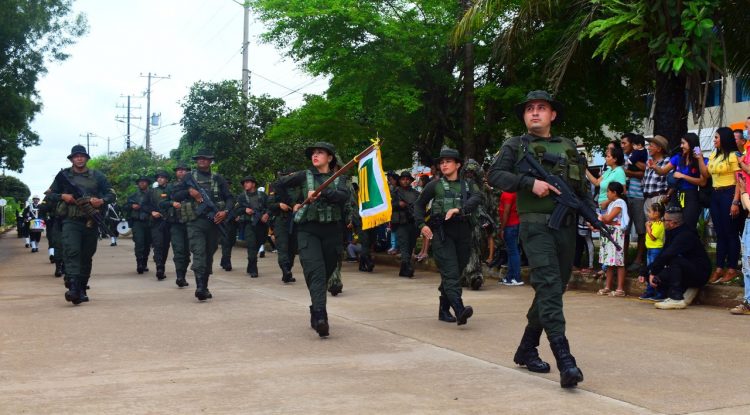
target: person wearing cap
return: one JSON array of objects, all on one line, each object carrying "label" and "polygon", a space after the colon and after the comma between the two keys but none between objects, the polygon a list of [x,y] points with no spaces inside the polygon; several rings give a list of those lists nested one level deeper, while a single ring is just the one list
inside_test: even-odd
[{"label": "person wearing cap", "polygon": [[545,373],[550,371],[549,364],[541,360],[537,350],[542,332],[546,333],[560,372],[561,387],[566,388],[574,387],[583,380],[583,375],[570,351],[569,343],[566,336],[562,297],[571,275],[576,236],[576,212],[570,212],[563,220],[559,230],[549,229],[548,222],[556,203],[552,196],[561,191],[550,184],[531,175],[519,171],[518,161],[527,153],[534,155],[548,172],[559,176],[566,181],[584,203],[591,201],[588,184],[584,175],[588,165],[585,158],[579,156],[574,141],[553,134],[551,128],[563,119],[563,106],[545,91],[532,91],[515,108],[516,115],[525,125],[528,133],[505,140],[489,171],[489,184],[503,191],[517,192],[517,206],[520,222],[520,235],[531,269],[530,282],[536,292],[527,316],[527,324],[513,361],[533,372]]},{"label": "person wearing cap", "polygon": [[252,278],[259,278],[257,263],[258,257],[258,246],[264,242],[267,231],[265,226],[269,219],[269,215],[267,212],[268,199],[266,194],[257,191],[257,181],[252,175],[248,175],[240,181],[244,191],[235,197],[236,202],[233,210],[233,214],[238,220],[239,224],[244,230],[244,235],[247,248],[247,264],[246,273]]},{"label": "person wearing cap", "polygon": [[[414,203],[414,216],[417,227],[424,238],[432,240],[432,251],[441,276],[438,317],[440,321],[455,322],[459,325],[464,325],[473,314],[473,307],[463,304],[460,277],[467,264],[471,249],[471,227],[469,221],[469,215],[473,214],[483,199],[475,183],[460,177],[460,170],[463,160],[457,150],[445,147],[440,151],[437,161],[442,178],[429,182]],[[432,202],[429,223],[426,223],[427,205]],[[455,319],[450,312],[451,307],[455,314]]]},{"label": "person wearing cap", "polygon": [[41,239],[42,229],[34,229],[30,226],[32,221],[36,219],[40,219],[40,199],[38,195],[34,195],[32,198],[32,202],[25,207],[22,213],[27,227],[29,227],[29,235],[28,239],[32,253],[38,252],[38,246]]},{"label": "person wearing cap", "polygon": [[411,186],[414,179],[409,171],[402,171],[399,177],[398,186],[393,190],[391,226],[397,238],[397,245],[399,248],[401,256],[401,267],[398,276],[410,278],[414,276],[414,271],[411,260],[414,249],[416,245],[416,239],[419,232],[415,223],[413,207],[420,193]]},{"label": "person wearing cap", "polygon": [[89,301],[87,293],[88,285],[92,270],[92,259],[96,251],[99,232],[97,226],[91,226],[91,221],[86,212],[92,209],[102,210],[106,203],[115,203],[115,195],[103,173],[88,168],[87,164],[90,157],[83,145],[75,145],[67,157],[71,162],[71,167],[63,170],[62,174],[84,191],[84,196],[78,200],[71,194],[72,190],[57,176],[49,188],[47,195],[51,203],[57,203],[56,213],[62,218],[62,236],[63,259],[66,269],[66,279],[68,290],[65,294],[65,299],[75,305]]},{"label": "person wearing cap", "polygon": [[165,265],[169,251],[170,241],[169,226],[165,220],[167,212],[162,210],[160,205],[162,201],[168,199],[168,196],[166,188],[169,180],[169,174],[163,170],[158,170],[155,176],[157,185],[149,188],[143,208],[149,219],[149,225],[154,255],[154,261],[156,265],[156,276],[159,281],[166,279],[165,269]]},{"label": "person wearing cap", "polygon": [[180,288],[189,286],[186,277],[187,270],[190,263],[190,258],[189,243],[186,224],[187,218],[180,202],[172,200],[171,196],[174,191],[182,182],[185,176],[190,170],[189,166],[185,162],[180,162],[173,170],[175,174],[175,181],[167,185],[165,191],[166,197],[162,199],[159,204],[159,209],[165,217],[169,228],[170,243],[172,247],[176,278],[176,285]]},{"label": "person wearing cap", "polygon": [[[292,209],[294,204],[293,201],[299,200],[302,196],[300,187],[287,187],[284,197],[274,190],[276,189],[271,187],[268,203],[269,212],[273,215],[273,220],[275,240],[277,252],[277,261],[282,273],[282,282],[286,283],[297,282],[293,275],[292,270],[297,249],[297,235],[296,226],[292,223],[293,217]],[[290,169],[278,172],[278,178],[283,177],[295,173]]]},{"label": "person wearing cap", "polygon": [[189,246],[192,256],[192,263],[191,268],[194,272],[196,283],[195,297],[200,301],[204,301],[213,297],[208,288],[209,277],[212,273],[213,257],[218,248],[219,236],[218,228],[228,217],[229,211],[234,205],[234,199],[229,190],[226,180],[220,175],[211,171],[211,165],[214,159],[213,153],[206,149],[200,149],[192,159],[196,162],[196,169],[188,173],[196,184],[200,187],[211,200],[218,210],[215,214],[213,223],[207,218],[196,213],[199,207],[204,201],[198,189],[188,186],[184,180],[175,189],[171,195],[172,200],[180,203],[186,217]]},{"label": "person wearing cap", "polygon": [[134,244],[134,251],[136,259],[136,270],[139,275],[149,271],[148,266],[148,258],[151,250],[152,240],[150,225],[151,209],[148,205],[149,201],[150,186],[152,182],[151,178],[145,175],[140,177],[136,180],[137,190],[128,197],[122,209],[126,216],[132,231],[132,237]]},{"label": "person wearing cap", "polygon": [[[305,149],[305,155],[311,162],[311,167],[280,178],[272,185],[280,200],[289,200],[288,189],[299,187],[303,190],[299,197],[292,202],[300,259],[311,300],[311,326],[321,338],[329,336],[329,325],[326,306],[328,280],[335,270],[342,251],[344,206],[350,199],[350,192],[344,179],[337,178],[313,198],[316,189],[324,182],[333,175],[333,169],[336,164],[336,154],[334,145],[326,142],[317,142]],[[311,198],[311,203],[303,206],[302,202],[307,198]]]}]

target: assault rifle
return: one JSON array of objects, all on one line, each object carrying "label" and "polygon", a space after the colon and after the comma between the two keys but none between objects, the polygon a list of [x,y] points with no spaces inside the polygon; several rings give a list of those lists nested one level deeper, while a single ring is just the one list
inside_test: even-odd
[{"label": "assault rifle", "polygon": [[55,180],[62,184],[65,189],[75,198],[75,202],[79,209],[88,217],[86,226],[90,228],[96,225],[100,234],[109,238],[110,234],[104,218],[98,209],[93,206],[90,201],[90,196],[86,195],[83,189],[70,180],[68,176],[64,174],[64,170],[60,170],[56,175]]},{"label": "assault rifle", "polygon": [[219,211],[217,207],[203,188],[197,184],[191,174],[186,174],[182,182],[189,188],[193,188],[199,192],[203,201],[197,204],[195,211],[196,215],[204,218],[215,224],[219,232],[225,240],[227,237],[227,231],[223,222],[216,224],[215,221],[215,216]]},{"label": "assault rifle", "polygon": [[[559,190],[561,194],[553,193],[552,196],[555,202],[555,206],[547,225],[552,229],[559,230],[563,220],[569,213],[575,212],[595,228],[615,246],[618,251],[623,249],[614,239],[611,233],[604,223],[600,220],[594,210],[578,197],[564,180],[560,177],[550,173],[542,167],[540,163],[534,158],[527,148],[518,164],[519,171],[523,174],[528,174],[553,186]],[[528,142],[522,145],[528,145]]]}]

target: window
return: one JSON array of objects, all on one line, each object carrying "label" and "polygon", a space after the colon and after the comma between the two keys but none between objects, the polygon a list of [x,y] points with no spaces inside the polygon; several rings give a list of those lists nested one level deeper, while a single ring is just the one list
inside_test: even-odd
[{"label": "window", "polygon": [[721,103],[721,90],[722,84],[721,79],[717,81],[713,81],[709,86],[707,93],[705,106],[706,108],[710,107],[719,106]]},{"label": "window", "polygon": [[750,101],[750,82],[747,80],[737,79],[735,83],[736,87],[736,91],[735,96],[736,102],[743,102]]}]

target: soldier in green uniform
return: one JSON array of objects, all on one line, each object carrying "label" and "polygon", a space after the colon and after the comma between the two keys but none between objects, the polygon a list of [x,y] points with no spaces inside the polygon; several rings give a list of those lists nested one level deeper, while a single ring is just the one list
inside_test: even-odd
[{"label": "soldier in green uniform", "polygon": [[410,185],[414,179],[408,171],[405,171],[400,174],[398,182],[399,186],[394,189],[392,200],[392,212],[391,225],[397,237],[397,244],[399,248],[401,256],[401,267],[398,276],[410,278],[414,276],[414,271],[411,261],[412,254],[416,245],[416,240],[419,230],[417,229],[414,217],[414,203],[419,196],[419,192]]},{"label": "soldier in green uniform", "polygon": [[[282,273],[282,282],[286,283],[297,282],[293,275],[292,270],[297,249],[297,237],[296,228],[293,223],[293,202],[301,198],[301,188],[288,187],[284,198],[272,188],[268,203],[269,211],[273,216],[274,232],[278,258],[278,263]],[[279,177],[287,176],[295,172],[287,170],[279,173]]]},{"label": "soldier in green uniform", "polygon": [[312,203],[303,207],[301,203],[303,198],[312,196],[316,188],[331,176],[335,161],[335,148],[331,143],[318,142],[304,150],[306,156],[313,162],[310,168],[278,179],[274,186],[275,191],[286,197],[287,188],[302,187],[302,197],[295,201],[293,208],[298,236],[299,253],[307,286],[311,297],[311,325],[321,337],[329,336],[329,327],[326,306],[326,289],[328,279],[334,271],[342,250],[342,225],[344,205],[350,200],[350,193],[345,180],[337,178],[314,199]]},{"label": "soldier in green uniform", "polygon": [[169,180],[169,176],[167,172],[162,170],[156,173],[157,186],[150,188],[146,196],[146,200],[142,207],[149,217],[149,222],[151,238],[154,254],[154,260],[156,264],[156,276],[158,280],[162,280],[166,278],[165,271],[165,265],[169,250],[170,241],[169,226],[160,207],[161,202],[168,199],[166,187]]},{"label": "soldier in green uniform", "polygon": [[184,212],[187,223],[187,230],[192,261],[191,269],[194,271],[196,282],[195,296],[200,302],[213,297],[208,288],[209,277],[212,273],[213,257],[218,248],[219,228],[227,217],[230,209],[234,206],[234,202],[225,180],[221,175],[211,172],[211,167],[214,157],[208,150],[202,149],[193,158],[196,162],[196,169],[188,173],[199,187],[203,189],[217,209],[213,222],[204,216],[199,216],[197,212],[200,205],[205,202],[199,190],[188,185],[185,179],[176,186],[174,191],[171,195],[171,199],[179,203]]},{"label": "soldier in green uniform", "polygon": [[527,94],[526,100],[516,107],[517,116],[525,123],[528,133],[522,136],[513,137],[505,141],[489,172],[489,184],[505,191],[518,192],[517,206],[520,219],[520,235],[531,269],[530,280],[536,294],[527,315],[527,325],[514,358],[515,362],[535,372],[548,372],[551,367],[540,359],[537,351],[542,331],[546,333],[560,372],[561,386],[565,388],[573,387],[583,380],[583,375],[570,351],[569,343],[565,335],[565,322],[562,297],[570,277],[575,244],[576,226],[576,216],[572,213],[565,218],[559,230],[552,230],[547,226],[556,201],[549,195],[560,192],[553,186],[519,170],[518,161],[528,152],[539,159],[540,163],[550,172],[563,178],[584,201],[590,200],[585,176],[586,161],[579,156],[574,141],[551,134],[551,126],[562,119],[563,106],[544,91],[532,91]]},{"label": "soldier in green uniform", "polygon": [[[353,216],[353,210],[358,202],[354,198],[354,192],[351,177],[345,177],[347,187],[350,193],[350,199],[344,206],[343,215],[344,219],[341,223],[342,227],[342,244],[347,245],[346,234],[346,230],[351,225]],[[334,297],[343,292],[343,284],[341,274],[342,258],[339,256],[336,267],[328,280],[327,290]],[[334,172],[338,171],[343,164],[344,164],[337,154],[336,157],[336,166],[334,166]]]},{"label": "soldier in green uniform", "polygon": [[252,278],[258,278],[258,273],[257,263],[258,257],[258,246],[264,242],[266,233],[266,229],[265,225],[269,219],[269,215],[267,212],[268,199],[265,193],[258,192],[257,187],[257,181],[252,175],[248,175],[240,181],[244,191],[235,198],[235,205],[233,215],[238,218],[239,225],[243,227],[245,240],[247,248],[248,262],[246,272]]},{"label": "soldier in green uniform", "polygon": [[[483,246],[486,242],[482,225],[486,225],[486,221],[488,217],[485,206],[487,202],[485,198],[484,193],[480,191],[483,200],[477,207],[474,213],[469,217],[469,221],[471,228],[471,253],[468,260],[466,268],[463,269],[461,280],[462,286],[467,286],[474,290],[478,290],[484,283],[481,255]],[[468,159],[463,170],[463,174],[464,178],[471,181],[480,189],[484,181],[484,174],[481,167],[478,162],[473,159]]]},{"label": "soldier in green uniform", "polygon": [[69,288],[65,295],[66,300],[76,305],[88,301],[87,290],[92,268],[92,258],[96,251],[99,234],[99,230],[85,212],[90,209],[100,209],[107,203],[115,202],[115,196],[106,178],[101,172],[89,169],[86,165],[90,157],[83,146],[77,145],[72,148],[71,153],[68,157],[72,164],[70,168],[64,169],[62,173],[83,191],[83,197],[77,200],[71,193],[73,190],[56,178],[50,187],[47,196],[51,203],[57,203],[56,215],[62,219],[62,241],[64,261],[66,268],[66,275],[69,280]]},{"label": "soldier in green uniform", "polygon": [[[226,237],[221,236],[220,240],[221,250],[221,255],[220,266],[226,271],[231,271],[233,268],[231,261],[231,257],[233,248],[236,243],[239,227],[239,217],[234,216],[230,210],[230,215],[224,222],[226,233]],[[231,180],[226,177],[227,187],[231,189]]]},{"label": "soldier in green uniform", "polygon": [[46,235],[49,245],[49,252],[51,260],[55,265],[55,269],[54,273],[55,277],[60,277],[64,274],[62,240],[62,219],[57,217],[56,208],[56,204],[50,201],[48,194],[50,190],[44,193],[46,194],[40,205],[40,213],[44,218],[46,225]]},{"label": "soldier in green uniform", "polygon": [[143,206],[148,204],[149,188],[152,181],[148,176],[141,176],[135,181],[138,187],[137,191],[129,196],[122,210],[127,216],[132,232],[134,244],[134,249],[137,265],[136,269],[138,274],[142,274],[148,271],[148,259],[150,252],[152,241],[150,226],[150,212]]},{"label": "soldier in green uniform", "polygon": [[[471,306],[464,306],[462,299],[462,289],[460,283],[461,272],[466,266],[470,253],[471,228],[469,222],[469,217],[481,202],[482,197],[475,184],[460,177],[459,170],[463,161],[458,151],[450,148],[442,148],[438,158],[438,165],[441,172],[441,178],[428,183],[414,204],[414,212],[415,220],[422,236],[432,241],[433,254],[441,275],[439,315],[439,320],[449,322],[455,321],[459,325],[465,325],[474,312]],[[432,204],[429,225],[425,223],[426,207],[431,200]],[[456,313],[455,319],[450,313],[450,307]]]},{"label": "soldier in green uniform", "polygon": [[190,285],[186,280],[186,274],[188,266],[190,262],[190,255],[186,223],[187,219],[184,211],[180,203],[171,199],[171,195],[174,191],[176,186],[180,184],[190,169],[185,163],[179,163],[174,169],[176,178],[175,182],[168,184],[165,190],[166,198],[161,201],[159,205],[160,210],[165,218],[169,227],[170,242],[172,246],[173,256],[176,274],[176,286],[182,288]]}]

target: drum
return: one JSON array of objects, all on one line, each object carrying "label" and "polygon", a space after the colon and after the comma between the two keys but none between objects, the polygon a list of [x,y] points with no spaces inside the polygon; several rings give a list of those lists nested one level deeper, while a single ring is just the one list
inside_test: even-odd
[{"label": "drum", "polygon": [[45,221],[42,219],[32,219],[29,223],[29,228],[30,232],[42,232],[45,230],[46,226]]},{"label": "drum", "polygon": [[118,223],[117,227],[117,231],[118,231],[120,235],[128,235],[130,232],[130,228],[128,222],[125,220],[123,220]]}]

